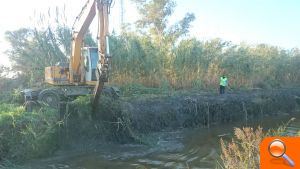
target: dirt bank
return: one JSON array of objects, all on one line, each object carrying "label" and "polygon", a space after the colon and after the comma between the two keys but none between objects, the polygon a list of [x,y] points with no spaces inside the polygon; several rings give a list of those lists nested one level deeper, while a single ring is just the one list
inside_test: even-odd
[{"label": "dirt bank", "polygon": [[224,95],[220,95],[198,92],[190,94],[176,94],[172,96],[158,97],[146,99],[132,99],[121,104],[121,108],[122,114],[128,116],[132,129],[139,132],[145,133],[153,131],[159,131],[165,129],[173,129],[189,127],[209,127],[213,125],[238,121],[244,121],[246,126],[247,122],[261,120],[265,117],[281,115],[292,114],[298,111],[300,102],[300,89],[282,89],[280,90],[270,90],[266,91],[262,90],[245,91],[241,92],[229,93]]},{"label": "dirt bank", "polygon": [[63,135],[63,141],[68,143],[70,141],[81,139],[85,142],[88,140],[99,140],[99,138],[104,140],[120,142],[131,142],[136,139],[140,140],[141,135],[151,132],[166,130],[175,130],[181,128],[206,127],[239,121],[242,121],[246,125],[251,122],[263,120],[265,117],[291,114],[295,113],[299,110],[300,98],[300,89],[281,89],[279,90],[257,90],[228,93],[224,95],[220,95],[199,91],[183,93],[177,93],[167,96],[136,97],[115,99],[107,97],[101,99],[96,112],[92,113],[90,99],[87,97],[80,98],[68,106],[68,110],[65,116]]}]

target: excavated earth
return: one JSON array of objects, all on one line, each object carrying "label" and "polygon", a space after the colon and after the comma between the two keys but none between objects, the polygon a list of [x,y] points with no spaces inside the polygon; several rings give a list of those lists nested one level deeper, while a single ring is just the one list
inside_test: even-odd
[{"label": "excavated earth", "polygon": [[289,115],[296,115],[300,108],[300,89],[287,89],[265,90],[258,90],[236,91],[221,95],[214,93],[197,91],[181,93],[177,92],[166,96],[153,96],[122,97],[118,99],[107,97],[102,97],[93,114],[89,104],[80,104],[76,103],[69,106],[68,119],[65,123],[66,134],[63,130],[63,140],[67,143],[78,139],[87,140],[102,139],[115,142],[124,143],[139,141],[141,136],[149,133],[163,131],[173,131],[184,128],[208,128],[225,124],[231,124],[235,122],[241,122],[245,125],[255,122],[258,122],[270,117],[277,117]]},{"label": "excavated earth", "polygon": [[121,108],[122,114],[128,117],[131,123],[131,127],[136,131],[143,133],[153,131],[159,131],[163,129],[174,129],[190,127],[211,127],[209,126],[239,121],[244,121],[246,125],[249,122],[257,121],[269,116],[278,116],[282,115],[293,114],[299,110],[300,100],[300,89],[281,89],[279,90],[270,90],[266,91],[262,90],[257,90],[237,92],[220,95],[200,92],[191,94],[187,94],[161,97],[146,99],[132,99],[121,103]]}]

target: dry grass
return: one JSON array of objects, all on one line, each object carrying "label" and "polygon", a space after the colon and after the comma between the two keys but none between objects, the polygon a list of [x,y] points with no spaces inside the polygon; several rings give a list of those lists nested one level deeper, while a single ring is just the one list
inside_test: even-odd
[{"label": "dry grass", "polygon": [[218,162],[219,168],[228,169],[254,169],[259,168],[259,145],[264,137],[275,136],[279,136],[283,135],[290,123],[296,119],[292,117],[287,123],[283,124],[276,129],[270,129],[264,134],[261,127],[259,127],[255,130],[249,127],[237,128],[234,129],[234,137],[231,141],[227,143],[222,139],[220,140],[221,146],[221,162]]},{"label": "dry grass", "polygon": [[228,169],[238,169],[247,168],[245,169],[252,168],[259,168],[259,145],[264,136],[263,132],[261,127],[259,127],[255,130],[252,128],[248,127],[240,129],[241,128],[235,128],[234,132],[235,138],[233,138],[231,142],[227,143],[225,143],[225,141],[221,139],[221,149],[222,153],[221,155],[222,163],[222,167]]},{"label": "dry grass", "polygon": [[245,44],[241,45],[231,44],[225,45],[224,41],[218,39],[207,41],[199,41],[195,39],[186,39],[181,41],[170,50],[169,48],[164,48],[149,39],[145,40],[143,36],[128,35],[114,36],[114,42],[112,48],[114,58],[112,60],[112,70],[110,78],[110,82],[119,85],[137,83],[147,87],[154,87],[159,88],[167,83],[174,89],[189,89],[193,88],[202,89],[211,89],[218,88],[219,78],[224,72],[228,77],[231,88],[268,88],[284,86],[298,86],[300,80],[300,76],[298,72],[298,66],[300,62],[300,55],[298,51],[291,51],[278,48],[273,46],[263,45],[254,46]]}]

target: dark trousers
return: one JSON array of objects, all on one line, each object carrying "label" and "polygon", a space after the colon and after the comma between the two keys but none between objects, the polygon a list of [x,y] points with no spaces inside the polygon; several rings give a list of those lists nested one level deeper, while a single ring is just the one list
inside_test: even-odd
[{"label": "dark trousers", "polygon": [[225,86],[220,85],[220,94],[224,94],[225,92]]}]

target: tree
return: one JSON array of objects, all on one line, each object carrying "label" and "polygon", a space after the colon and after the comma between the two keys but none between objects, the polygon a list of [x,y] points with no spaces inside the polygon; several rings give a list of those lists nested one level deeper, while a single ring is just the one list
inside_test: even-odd
[{"label": "tree", "polygon": [[174,80],[175,76],[173,65],[174,57],[173,49],[175,48],[175,44],[184,36],[189,32],[190,24],[195,18],[194,14],[190,13],[187,13],[184,18],[174,24],[169,26],[168,19],[173,13],[176,5],[175,1],[171,0],[132,0],[136,5],[141,18],[136,23],[138,30],[144,35],[149,36],[160,57],[159,64],[164,72],[162,78],[164,82],[169,81],[171,84]]},{"label": "tree", "polygon": [[141,29],[141,31],[147,34],[150,34],[155,41],[160,45],[165,44],[163,45],[169,44],[173,44],[182,36],[187,34],[191,23],[195,18],[194,14],[188,12],[185,17],[181,20],[173,25],[168,27],[168,18],[173,14],[176,3],[172,0],[132,0],[137,6],[137,8],[141,17],[136,23],[137,27]]},{"label": "tree", "polygon": [[0,80],[6,76],[8,68],[3,65],[0,65]]},{"label": "tree", "polygon": [[60,43],[55,36],[55,32],[49,28],[45,30],[29,29],[24,28],[14,31],[7,31],[5,35],[7,39],[11,46],[11,49],[6,52],[12,62],[12,69],[16,72],[20,72],[28,78],[29,82],[33,82],[42,81],[44,74],[44,68],[47,66],[53,65],[59,62],[63,62],[67,61],[67,58],[61,49]]},{"label": "tree", "polygon": [[[71,29],[67,27],[58,25],[55,29],[49,27],[43,30],[24,28],[14,31],[7,31],[5,35],[6,39],[11,44],[11,49],[6,51],[6,53],[9,57],[12,62],[12,68],[15,72],[19,72],[24,75],[30,80],[28,81],[34,83],[38,82],[42,82],[44,78],[44,71],[45,67],[54,65],[60,62],[67,62],[70,54],[71,48]],[[90,33],[87,33],[85,40],[85,44],[94,46],[96,44],[93,40]]]}]

